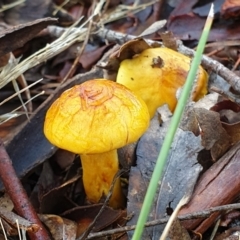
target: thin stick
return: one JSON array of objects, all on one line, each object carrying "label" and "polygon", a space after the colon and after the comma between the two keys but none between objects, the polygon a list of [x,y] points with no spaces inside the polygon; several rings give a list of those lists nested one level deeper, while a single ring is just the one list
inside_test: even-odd
[{"label": "thin stick", "polygon": [[[220,206],[210,208],[206,210],[201,211],[188,214],[181,215],[177,217],[180,220],[189,220],[199,218],[205,218],[209,217],[212,213],[217,212],[222,212],[236,209],[240,209],[240,203],[235,203],[237,204],[231,204]],[[127,226],[110,230],[100,232],[96,233],[92,233],[86,238],[87,240],[102,237],[109,236],[114,234],[121,233],[134,230],[136,227],[136,225],[130,225],[132,226]],[[162,224],[167,223],[169,219],[169,217],[165,217],[165,218],[158,219],[153,221],[150,221],[145,224],[145,227],[150,227]]]},{"label": "thin stick", "polygon": [[236,104],[240,104],[240,102],[239,95],[236,95],[229,91],[226,91],[218,88],[214,86],[213,85],[210,89],[210,90],[215,92],[232,101],[233,102],[238,103]]},{"label": "thin stick", "polygon": [[[201,63],[204,68],[211,72],[211,71],[214,72],[220,76],[233,87],[233,89],[239,92],[240,92],[240,77],[238,76],[233,72],[217,61],[212,59],[209,57],[205,55],[202,56],[202,61]],[[122,44],[128,41],[136,38],[137,36],[125,34],[106,29],[99,29],[98,31],[93,34],[97,36],[98,36],[111,42],[111,41],[115,42],[119,44]],[[179,42],[178,45],[178,51],[181,53],[190,57],[194,56],[196,52],[193,50],[189,48],[184,46],[183,44]],[[150,44],[157,43],[162,43],[157,41],[149,40],[145,40]]]},{"label": "thin stick", "polygon": [[19,240],[22,240],[22,236],[19,225],[18,219],[16,219],[16,223],[19,237]]},{"label": "thin stick", "polygon": [[0,101],[0,106],[4,104],[5,103],[19,94],[25,91],[38,83],[44,79],[40,79],[38,80],[24,88],[13,94],[9,97],[5,99],[1,102]]},{"label": "thin stick", "polygon": [[6,191],[9,195],[14,205],[14,207],[17,213],[31,222],[37,224],[39,228],[36,232],[28,232],[29,236],[31,240],[46,240],[50,239],[49,235],[47,231],[41,222],[37,214],[29,200],[27,195],[20,181],[16,175],[15,171],[12,165],[12,162],[9,157],[6,151],[3,143],[0,138],[0,177],[4,185]]},{"label": "thin stick", "polygon": [[2,220],[0,217],[0,223],[4,237],[6,240],[7,240],[7,237],[6,232],[3,225]]}]

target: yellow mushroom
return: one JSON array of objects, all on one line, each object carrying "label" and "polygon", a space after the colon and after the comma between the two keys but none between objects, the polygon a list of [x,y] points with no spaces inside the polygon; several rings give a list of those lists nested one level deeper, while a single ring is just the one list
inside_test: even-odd
[{"label": "yellow mushroom", "polygon": [[[47,139],[54,145],[60,148],[79,154],[81,159],[83,171],[83,182],[87,198],[92,202],[97,203],[102,197],[107,195],[113,179],[119,168],[117,153],[116,149],[135,141],[143,134],[148,127],[149,123],[149,113],[146,104],[123,85],[108,80],[100,79],[94,79],[73,87],[64,92],[52,105],[47,112],[44,125],[44,133]],[[113,208],[119,208],[124,206],[124,198],[122,194],[119,177],[114,186],[113,193],[109,203]]]},{"label": "yellow mushroom", "polygon": [[[169,110],[173,112],[176,106],[177,102],[176,94],[178,89],[182,87],[185,82],[190,66],[191,59],[171,49],[161,47],[163,48],[150,48],[135,56],[131,59],[122,60],[117,76],[117,82],[123,84],[144,100],[148,107],[150,115],[150,117],[153,117],[157,108],[167,103]],[[208,75],[200,65],[197,77],[197,81],[192,98],[193,101],[197,101],[207,93]]]}]

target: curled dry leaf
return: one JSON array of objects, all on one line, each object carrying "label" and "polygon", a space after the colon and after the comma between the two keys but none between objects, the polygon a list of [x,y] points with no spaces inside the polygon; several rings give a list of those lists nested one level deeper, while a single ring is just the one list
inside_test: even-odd
[{"label": "curled dry leaf", "polygon": [[54,240],[63,240],[61,239],[75,240],[76,238],[77,229],[77,225],[75,222],[68,219],[66,219],[56,215],[39,215],[39,216],[41,220],[48,228],[51,233]]},{"label": "curled dry leaf", "polygon": [[231,111],[238,113],[236,112],[240,112],[240,106],[236,103],[232,101],[228,100],[224,100],[220,102],[218,102],[211,107],[210,110],[214,111],[219,112],[223,110],[233,110]]},{"label": "curled dry leaf", "polygon": [[120,66],[121,61],[125,60],[126,59],[132,58],[134,55],[139,54],[143,51],[151,47],[150,46],[145,40],[141,39],[134,39],[129,41],[121,46],[116,52],[111,55],[107,63],[105,64],[99,64],[98,66],[101,68],[105,69],[104,76],[107,79],[115,80],[116,78],[117,73]]},{"label": "curled dry leaf", "polygon": [[193,132],[196,136],[201,135],[202,140],[202,144],[207,150],[211,150],[211,155],[213,160],[215,161],[220,157],[228,150],[231,145],[230,138],[226,131],[222,126],[219,113],[212,111],[207,110],[203,108],[196,108],[194,109],[187,114],[189,114],[188,121],[184,128],[184,130],[188,130]]},{"label": "curled dry leaf", "polygon": [[224,128],[225,129],[227,133],[230,137],[230,141],[232,145],[236,144],[240,139],[240,113],[239,115],[240,110],[240,106],[236,103],[233,102],[229,100],[226,100],[219,102],[212,107],[211,110],[218,112],[221,116],[223,129]]}]

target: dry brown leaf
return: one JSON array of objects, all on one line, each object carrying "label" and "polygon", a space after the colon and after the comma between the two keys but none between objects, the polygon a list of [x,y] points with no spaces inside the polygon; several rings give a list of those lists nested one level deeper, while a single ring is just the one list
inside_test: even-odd
[{"label": "dry brown leaf", "polygon": [[[62,214],[64,217],[72,220],[77,222],[77,236],[79,236],[84,232],[85,232],[88,227],[93,221],[98,213],[102,207],[102,204],[95,204],[93,205],[76,207]],[[113,209],[109,207],[105,207],[102,213],[99,217],[95,223],[93,228],[92,231],[95,232],[99,231],[109,226],[118,221],[123,217],[122,214],[123,210],[113,210]]]},{"label": "dry brown leaf", "polygon": [[[232,203],[236,198],[239,194],[240,188],[240,182],[235,180],[239,177],[240,165],[239,159],[240,155],[240,142],[233,147],[225,154],[204,173],[199,180],[195,188],[191,199],[189,203],[181,209],[179,215],[191,213],[208,209],[209,207],[219,206]],[[222,213],[218,212],[213,212],[209,217],[205,219],[201,218],[183,221],[184,226],[188,229],[194,230],[202,234],[204,232],[209,228],[218,217]]]},{"label": "dry brown leaf", "polygon": [[20,228],[21,229],[31,232],[36,232],[39,228],[40,227],[36,224],[32,223],[16,214],[14,212],[10,211],[4,207],[0,207],[0,218],[5,221],[6,224],[7,222],[7,225],[5,225],[10,234],[16,234],[17,230],[17,221]]},{"label": "dry brown leaf", "polygon": [[[21,47],[27,42],[31,39],[36,36],[36,34],[49,25],[57,22],[57,19],[51,18],[42,18],[44,19],[39,19],[25,24],[21,24],[7,29],[3,31],[1,31],[0,36],[0,56],[2,56],[16,49]],[[11,44],[8,43],[10,42]]]},{"label": "dry brown leaf", "polygon": [[220,157],[228,150],[231,145],[230,138],[229,136],[221,124],[220,117],[219,113],[212,111],[207,110],[203,108],[194,108],[192,112],[190,112],[188,120],[188,124],[184,127],[185,131],[187,129],[193,132],[197,137],[200,133],[202,140],[202,146],[204,146],[207,150],[211,150],[211,155],[214,161],[215,161]]},{"label": "dry brown leaf", "polygon": [[100,67],[106,70],[104,74],[104,78],[114,80],[116,80],[116,77],[121,61],[132,58],[134,55],[139,54],[143,51],[151,47],[145,40],[140,38],[141,39],[134,39],[129,41],[121,46],[115,53],[111,55],[108,61],[105,65],[97,65]]},{"label": "dry brown leaf", "polygon": [[222,6],[221,11],[221,15],[225,18],[234,18],[239,17],[240,13],[240,4],[239,0],[225,0],[224,4]]},{"label": "dry brown leaf", "polygon": [[222,125],[223,127],[226,131],[230,137],[231,141],[231,142],[233,145],[239,141],[240,139],[240,122],[233,124],[228,124],[223,122]]},{"label": "dry brown leaf", "polygon": [[176,39],[171,31],[166,31],[168,32],[160,33],[160,37],[161,36],[164,46],[174,50],[177,51],[178,47],[177,38]]},{"label": "dry brown leaf", "polygon": [[169,234],[168,236],[170,240],[180,240],[178,239],[185,240],[191,240],[190,236],[187,230],[182,226],[180,221],[177,219],[175,219],[170,229]]},{"label": "dry brown leaf", "polygon": [[2,55],[0,58],[0,67],[1,67],[5,66],[8,62],[10,58],[10,53],[9,53]]},{"label": "dry brown leaf", "polygon": [[54,240],[63,240],[61,239],[75,240],[76,238],[77,229],[77,225],[75,222],[68,219],[66,219],[56,215],[39,215],[39,216],[41,220],[48,228],[51,233]]},{"label": "dry brown leaf", "polygon": [[218,112],[220,114],[223,128],[224,128],[230,137],[230,141],[232,145],[233,145],[239,141],[240,139],[240,113],[239,115],[240,110],[240,106],[236,103],[233,102],[229,100],[224,100],[220,102],[219,102],[212,107],[211,110]]}]

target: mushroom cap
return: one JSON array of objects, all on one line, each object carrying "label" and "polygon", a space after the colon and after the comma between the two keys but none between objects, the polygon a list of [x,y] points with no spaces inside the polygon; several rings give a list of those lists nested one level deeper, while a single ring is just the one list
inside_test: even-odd
[{"label": "mushroom cap", "polygon": [[[131,59],[126,59],[121,62],[117,77],[117,82],[124,85],[143,99],[149,108],[150,116],[153,117],[158,107],[168,103],[169,109],[173,112],[177,103],[177,99],[176,95],[178,90],[183,86],[187,77],[190,66],[191,59],[188,57],[171,49],[162,47],[163,48],[150,48],[135,56]],[[198,70],[197,81],[191,100],[196,101],[203,97],[207,92],[208,76],[205,70],[200,66]]]},{"label": "mushroom cap", "polygon": [[54,145],[60,148],[79,154],[92,154],[106,152],[118,148],[135,141],[145,132],[149,125],[149,114],[147,106],[142,99],[136,96],[128,89],[124,86],[115,82],[103,79],[88,80],[84,84],[77,85],[65,91],[61,95],[51,106],[47,112],[44,125],[44,133],[47,139]]}]

